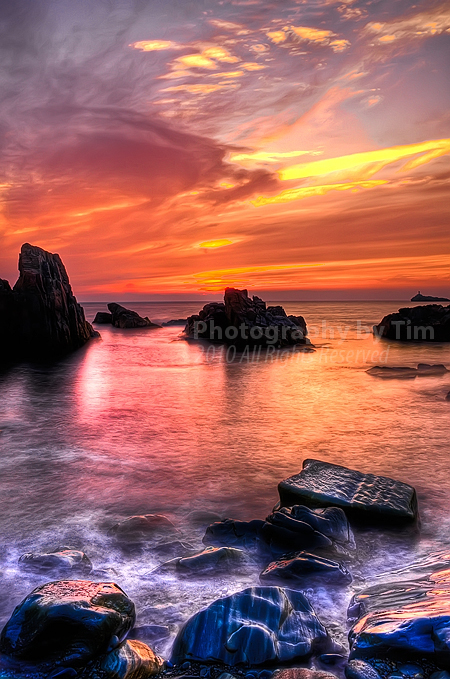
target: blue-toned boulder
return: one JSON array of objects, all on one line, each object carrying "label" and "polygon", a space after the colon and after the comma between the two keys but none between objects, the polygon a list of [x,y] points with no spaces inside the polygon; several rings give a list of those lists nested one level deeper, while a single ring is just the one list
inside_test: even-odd
[{"label": "blue-toned boulder", "polygon": [[307,598],[301,592],[275,587],[253,587],[216,601],[192,617],[179,632],[173,648],[172,661],[177,664],[187,660],[205,662],[219,662],[230,665],[258,666],[267,663],[286,662],[307,657],[325,646],[328,641],[327,632],[320,622]]},{"label": "blue-toned boulder", "polygon": [[367,589],[355,596],[349,608],[349,620],[353,625],[349,634],[350,652],[350,659],[365,659],[373,657],[390,657],[414,660],[426,657],[437,666],[450,669],[450,571],[441,570],[422,580],[388,583]]},{"label": "blue-toned boulder", "polygon": [[329,559],[305,552],[299,552],[291,558],[280,559],[269,564],[265,570],[260,575],[260,580],[270,582],[297,581],[302,582],[313,577],[320,577],[336,583],[347,584],[352,581],[352,577],[349,571],[344,564]]},{"label": "blue-toned boulder", "polygon": [[228,547],[214,547],[210,546],[201,552],[190,556],[178,558],[164,564],[157,570],[164,569],[172,564],[179,575],[186,577],[193,577],[214,576],[228,572],[238,572],[243,570],[248,564],[248,557],[242,550]]},{"label": "blue-toned boulder", "polygon": [[79,667],[116,647],[125,639],[135,622],[135,605],[115,583],[98,583],[80,580],[51,582],[37,588],[18,605],[0,635],[0,653],[18,661],[34,663],[45,663],[50,666]]},{"label": "blue-toned boulder", "polygon": [[338,465],[312,459],[308,459],[303,462],[303,468],[301,472],[281,482],[278,487],[281,505],[288,507],[299,504],[315,507],[337,506],[341,508],[351,517],[360,520],[388,524],[414,522],[418,516],[418,510],[416,493],[414,488],[402,482],[386,477],[363,473]]}]

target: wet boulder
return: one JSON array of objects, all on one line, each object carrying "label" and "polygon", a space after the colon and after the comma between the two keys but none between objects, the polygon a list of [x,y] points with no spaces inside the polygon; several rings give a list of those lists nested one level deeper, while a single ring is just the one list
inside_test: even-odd
[{"label": "wet boulder", "polygon": [[112,325],[117,328],[126,329],[150,327],[157,328],[162,326],[152,323],[148,317],[142,317],[136,312],[128,309],[117,303],[110,303],[107,305],[112,317]]},{"label": "wet boulder", "polygon": [[270,563],[267,567],[260,575],[260,579],[265,582],[296,581],[303,582],[313,577],[319,577],[334,583],[348,584],[352,581],[352,577],[348,569],[344,564],[306,552],[300,552],[289,558],[281,559]]},{"label": "wet boulder", "polygon": [[145,515],[137,515],[129,517],[111,527],[109,533],[115,537],[118,541],[125,543],[142,543],[157,538],[163,538],[169,536],[174,536],[178,534],[178,531],[173,523],[166,517],[162,515],[151,514]]},{"label": "wet boulder", "polygon": [[125,639],[135,622],[135,608],[133,603],[121,589],[113,583],[97,583],[89,581],[78,580],[50,582],[37,588],[18,605],[0,635],[0,653],[17,662],[32,663],[41,663],[53,669],[57,667],[76,668],[81,667],[114,649]]},{"label": "wet boulder", "polygon": [[342,508],[350,518],[372,522],[389,524],[414,522],[418,516],[417,499],[415,489],[407,484],[386,477],[363,473],[338,465],[307,458],[303,464],[303,468],[301,472],[281,482],[278,487],[281,505],[289,507],[300,503],[312,507],[336,506]]},{"label": "wet boulder", "polygon": [[259,547],[263,543],[261,532],[265,522],[261,520],[255,520],[247,522],[230,519],[225,519],[214,523],[207,527],[203,542],[205,545],[218,546],[226,546],[252,550]]},{"label": "wet boulder", "polygon": [[256,666],[268,663],[285,662],[308,657],[328,642],[327,632],[320,622],[307,598],[300,592],[274,587],[253,587],[216,601],[192,617],[179,632],[173,647],[172,662],[178,664],[186,660],[205,662],[219,662],[234,666],[239,665]]},{"label": "wet boulder", "polygon": [[267,518],[261,532],[264,539],[271,547],[274,552],[281,552],[320,548],[327,548],[343,552],[354,549],[355,545],[353,534],[344,511],[336,506],[323,509],[312,509],[302,505],[295,505],[291,507],[281,507],[273,511]]},{"label": "wet boulder", "polygon": [[19,565],[29,570],[43,574],[52,572],[61,573],[68,573],[84,575],[88,575],[92,570],[92,563],[84,552],[66,547],[53,552],[47,553],[27,553],[21,556],[19,560]]},{"label": "wet boulder", "polygon": [[349,635],[350,659],[359,659],[364,660],[376,657],[415,662],[424,658],[442,668],[450,670],[450,572],[446,569],[434,573],[426,578],[410,581],[387,583],[373,587],[354,596],[349,608],[349,621],[352,625]]}]

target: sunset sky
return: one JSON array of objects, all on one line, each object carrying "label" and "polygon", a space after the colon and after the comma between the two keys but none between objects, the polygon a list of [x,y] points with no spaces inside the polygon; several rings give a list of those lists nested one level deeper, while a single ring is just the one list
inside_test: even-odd
[{"label": "sunset sky", "polygon": [[270,299],[406,299],[417,291],[450,295],[450,4],[427,0],[276,0],[16,0],[0,4],[0,277],[16,281],[19,246],[26,241],[61,255],[79,299],[110,299],[217,298],[226,286],[246,287]]}]

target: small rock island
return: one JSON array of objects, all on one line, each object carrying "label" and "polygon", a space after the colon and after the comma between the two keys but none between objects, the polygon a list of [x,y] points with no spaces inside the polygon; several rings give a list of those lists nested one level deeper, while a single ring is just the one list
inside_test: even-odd
[{"label": "small rock island", "polygon": [[422,295],[419,290],[416,295],[411,298],[411,301],[416,302],[426,302],[424,301],[433,302],[438,302],[445,301],[450,302],[449,298],[437,296],[423,295]]},{"label": "small rock island", "polygon": [[307,335],[307,328],[305,320],[302,316],[287,315],[283,307],[279,306],[266,306],[265,302],[257,296],[249,297],[247,290],[241,290],[233,288],[225,288],[224,303],[215,302],[207,303],[198,314],[188,317],[185,329],[185,333],[189,338],[206,340],[233,345],[240,349],[249,346],[273,346],[277,348],[298,345],[311,345]]}]

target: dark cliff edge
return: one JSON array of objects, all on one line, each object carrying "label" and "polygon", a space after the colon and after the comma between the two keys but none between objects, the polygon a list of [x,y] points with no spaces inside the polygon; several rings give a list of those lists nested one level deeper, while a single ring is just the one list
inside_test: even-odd
[{"label": "dark cliff edge", "polygon": [[73,294],[67,273],[59,255],[50,253],[40,248],[27,243],[22,246],[19,258],[19,278],[12,289],[6,280],[0,279],[0,364],[20,360],[48,360],[61,357],[81,347],[91,338],[100,336],[85,319],[84,311]]}]

